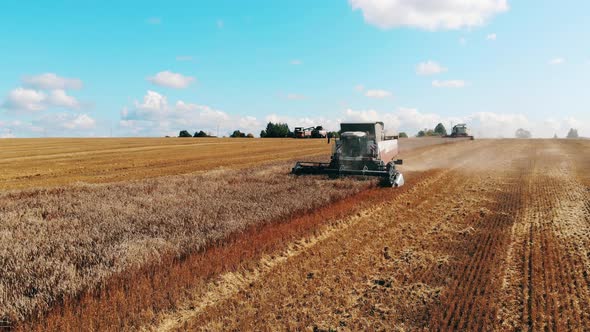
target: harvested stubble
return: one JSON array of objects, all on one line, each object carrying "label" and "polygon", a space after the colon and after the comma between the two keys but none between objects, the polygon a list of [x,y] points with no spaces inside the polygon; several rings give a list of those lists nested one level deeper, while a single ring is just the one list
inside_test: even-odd
[{"label": "harvested stubble", "polygon": [[0,263],[3,267],[0,285],[0,317],[7,317],[13,322],[21,321],[48,310],[53,305],[86,289],[95,287],[120,272],[131,269],[137,269],[147,264],[157,264],[160,259],[174,255],[178,257],[197,251],[212,243],[222,241],[230,234],[239,232],[253,225],[287,217],[295,213],[310,210],[358,192],[375,182],[338,180],[329,181],[312,177],[300,178],[294,181],[287,172],[288,164],[281,163],[238,171],[215,171],[200,175],[175,176],[132,182],[103,185],[77,185],[69,187],[20,191],[0,195]]}]

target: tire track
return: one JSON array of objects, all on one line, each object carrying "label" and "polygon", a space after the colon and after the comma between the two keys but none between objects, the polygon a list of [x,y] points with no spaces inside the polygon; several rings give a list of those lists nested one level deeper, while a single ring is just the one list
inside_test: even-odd
[{"label": "tire track", "polygon": [[[304,328],[331,329],[339,326],[348,329],[391,329],[391,324],[404,324],[405,328],[428,328],[431,314],[448,318],[448,326],[470,328],[468,322],[482,313],[487,317],[483,324],[490,327],[496,311],[488,309],[498,305],[495,301],[488,306],[478,295],[482,286],[490,294],[498,282],[493,282],[492,276],[497,270],[485,266],[486,262],[498,260],[497,256],[485,250],[470,252],[466,250],[461,239],[474,237],[473,244],[483,243],[482,248],[508,247],[508,240],[498,243],[493,231],[497,226],[491,225],[488,232],[473,229],[473,225],[483,228],[488,227],[486,222],[476,223],[481,220],[482,204],[491,208],[504,202],[493,202],[503,190],[514,183],[506,182],[498,188],[494,187],[501,175],[491,176],[490,170],[500,169],[527,146],[497,144],[492,149],[475,151],[460,165],[445,173],[441,179],[420,190],[397,197],[378,210],[371,211],[349,227],[334,233],[330,239],[316,244],[297,256],[289,259],[232,297],[208,308],[178,329],[203,329],[254,330],[272,326],[285,329],[300,329]],[[447,305],[439,305],[442,291],[446,292],[445,280],[456,275],[449,289],[458,290],[467,285],[468,300],[454,305],[456,311],[446,314]],[[500,214],[496,222],[506,229],[503,237],[507,240],[511,223],[509,217]],[[459,261],[465,256],[474,257],[474,268],[469,269],[470,264]],[[431,241],[432,236],[450,243]],[[494,161],[491,157],[499,154],[504,157]],[[463,268],[463,272],[452,272],[456,267]],[[479,160],[486,160],[485,164],[475,165]],[[474,278],[484,274],[486,278]],[[491,188],[480,188],[482,184]]]},{"label": "tire track", "polygon": [[[573,160],[567,152],[570,147],[568,143],[551,141],[535,148],[535,159],[527,174],[524,201],[525,210],[518,219],[518,224],[513,229],[513,252],[509,255],[507,271],[501,299],[504,305],[498,317],[499,327],[526,330],[587,330],[590,326],[589,314],[586,309],[590,304],[589,280],[588,275],[590,264],[587,253],[590,246],[590,224],[588,218],[588,212],[584,205],[588,200],[588,193],[585,187],[575,176],[575,171],[580,160]],[[519,264],[518,257],[523,257]]]},{"label": "tire track", "polygon": [[[354,226],[374,214],[380,213],[384,207],[382,203],[348,218],[335,221],[313,235],[293,242],[282,252],[274,255],[266,255],[260,260],[256,269],[236,272],[230,272],[222,275],[216,280],[207,285],[207,293],[184,305],[185,308],[162,318],[161,323],[154,327],[150,327],[145,330],[168,331],[177,329],[199,315],[209,307],[216,305],[231,298],[261,279],[277,267],[291,259],[301,255],[311,248]],[[396,197],[395,200],[405,200],[410,196],[435,184],[440,182],[450,170],[436,172],[431,176],[422,178],[420,182],[414,185],[410,189]]]}]

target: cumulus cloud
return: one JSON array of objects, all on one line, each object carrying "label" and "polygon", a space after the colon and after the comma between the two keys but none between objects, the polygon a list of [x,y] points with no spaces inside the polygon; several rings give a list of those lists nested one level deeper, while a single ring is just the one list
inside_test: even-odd
[{"label": "cumulus cloud", "polygon": [[66,91],[62,90],[53,90],[47,98],[47,104],[52,106],[61,107],[69,109],[77,109],[81,106],[77,99],[69,95],[67,95]]},{"label": "cumulus cloud", "polygon": [[39,74],[41,75],[23,77],[22,82],[24,87],[18,87],[8,92],[4,101],[0,104],[0,108],[6,109],[12,111],[22,111],[29,112],[42,111],[52,107],[70,109],[77,109],[81,107],[80,102],[74,97],[67,94],[66,90],[73,89],[79,89],[83,87],[82,81],[75,78],[65,78],[52,73]]},{"label": "cumulus cloud", "polygon": [[216,135],[218,129],[221,136],[237,129],[256,134],[261,130],[262,124],[253,116],[232,116],[227,113],[209,106],[179,100],[172,104],[169,103],[167,97],[155,91],[148,91],[141,101],[135,101],[132,107],[124,107],[121,112],[121,118],[120,125],[125,133],[136,135],[147,136],[160,135],[177,135],[179,130],[187,130],[192,131],[201,130]]},{"label": "cumulus cloud", "polygon": [[290,63],[292,65],[302,65],[303,63],[303,61],[298,59],[293,59],[295,60],[291,60]]},{"label": "cumulus cloud", "polygon": [[468,1],[446,0],[423,0],[419,1],[411,0],[348,0],[353,10],[362,10],[365,21],[380,28],[410,27],[429,30],[448,29],[459,29],[465,27],[481,26],[497,14],[507,11],[509,7],[506,0],[472,0]]},{"label": "cumulus cloud", "polygon": [[96,122],[93,118],[86,114],[81,114],[77,115],[72,119],[64,123],[64,127],[70,129],[87,129],[94,128],[96,124]]},{"label": "cumulus cloud", "polygon": [[565,61],[565,59],[561,57],[557,57],[550,60],[549,60],[548,64],[553,65],[559,65],[564,63]]},{"label": "cumulus cloud", "polygon": [[35,111],[39,111],[44,110],[47,106],[45,102],[47,97],[45,93],[31,89],[27,89],[20,87],[9,92],[7,97],[2,105],[2,108],[13,110]]},{"label": "cumulus cloud", "polygon": [[488,34],[486,37],[487,40],[491,40],[494,41],[498,38],[497,37],[496,33],[490,33],[492,34]]},{"label": "cumulus cloud", "polygon": [[94,136],[94,130],[97,126],[97,121],[88,114],[67,112],[60,112],[56,113],[47,113],[38,118],[28,122],[20,121],[14,121],[8,125],[14,137],[55,136],[68,137],[89,136]]},{"label": "cumulus cloud", "polygon": [[419,75],[433,75],[438,74],[444,72],[446,72],[448,69],[440,65],[439,63],[429,60],[430,61],[423,62],[418,64],[416,68],[416,73]]},{"label": "cumulus cloud", "polygon": [[[581,135],[589,135],[590,127],[583,122],[571,117],[567,117],[558,120],[550,119],[543,121],[531,121],[525,114],[514,113],[475,112],[465,116],[446,117],[435,113],[425,113],[413,108],[401,107],[393,111],[381,112],[373,109],[361,110],[346,109],[343,114],[343,122],[366,122],[383,121],[389,134],[401,131],[407,132],[410,136],[415,135],[418,131],[426,128],[433,129],[438,123],[442,123],[450,131],[452,124],[466,123],[472,134],[477,137],[488,138],[512,138],[518,128],[523,128],[531,131],[534,137],[551,137],[555,134],[561,137],[565,136],[570,128],[577,128]],[[314,123],[312,118],[309,123]]]},{"label": "cumulus cloud", "polygon": [[161,86],[179,89],[187,88],[195,79],[194,77],[186,76],[179,73],[175,73],[167,70],[158,73],[152,76],[147,79],[153,84]]},{"label": "cumulus cloud", "polygon": [[392,93],[389,91],[378,89],[371,89],[373,90],[368,90],[365,92],[365,96],[371,98],[385,98],[392,97]]},{"label": "cumulus cloud", "polygon": [[53,73],[45,73],[35,76],[27,76],[22,79],[24,85],[29,88],[45,90],[59,90],[80,89],[83,87],[83,83],[80,79],[74,78],[67,78],[59,76]]},{"label": "cumulus cloud", "polygon": [[[452,124],[466,123],[474,136],[485,138],[496,138],[500,137],[511,138],[519,127],[532,131],[534,137],[551,137],[556,134],[563,138],[570,128],[578,128],[581,134],[590,132],[590,128],[580,121],[567,117],[562,119],[537,122],[529,120],[524,114],[514,113],[476,112],[465,116],[443,116],[433,113],[424,113],[415,108],[401,107],[394,111],[388,112],[381,112],[372,109],[364,110],[358,110],[348,109],[344,111],[342,122],[365,122],[384,121],[387,133],[396,133],[400,131],[405,131],[411,136],[424,128],[433,129],[438,123],[442,123],[449,131]],[[314,123],[312,118],[309,123]]]},{"label": "cumulus cloud", "polygon": [[443,88],[462,88],[466,85],[465,81],[461,80],[436,80],[432,81],[432,87]]}]

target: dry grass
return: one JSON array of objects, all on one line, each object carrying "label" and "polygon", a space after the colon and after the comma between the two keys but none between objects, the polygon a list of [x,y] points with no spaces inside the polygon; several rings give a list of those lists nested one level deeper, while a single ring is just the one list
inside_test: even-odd
[{"label": "dry grass", "polygon": [[184,174],[218,168],[243,168],[269,161],[278,161],[313,155],[330,153],[330,148],[324,140],[266,139],[166,138],[115,138],[85,139],[75,138],[73,139],[4,139],[0,141],[0,190],[37,187],[56,186],[77,182],[98,183],[133,180],[170,175]]},{"label": "dry grass", "polygon": [[286,217],[299,211],[308,211],[366,188],[371,182],[320,179],[312,177],[295,178],[287,174],[290,163],[238,171],[215,171],[203,175],[175,176],[132,182],[103,185],[80,185],[64,188],[28,190],[0,195],[0,263],[3,267],[0,289],[0,317],[5,316],[14,321],[20,321],[36,313],[45,311],[65,297],[77,294],[86,288],[94,286],[121,272],[151,264],[157,264],[161,258],[171,254],[178,257],[197,251],[209,244],[221,241],[230,234],[242,231],[250,226]]},{"label": "dry grass", "polygon": [[[292,162],[253,167],[250,165],[297,156],[315,155],[327,149],[324,141],[270,140],[158,140],[142,139],[92,140],[50,140],[45,147],[40,140],[8,140],[10,148],[2,151],[4,167],[0,182],[12,187],[48,186],[53,188],[15,190],[0,194],[0,263],[4,267],[0,287],[0,318],[19,323],[40,316],[30,324],[20,326],[24,329],[59,329],[65,326],[78,329],[86,325],[109,329],[136,327],[155,317],[159,311],[174,309],[186,299],[186,292],[217,274],[229,271],[281,245],[276,235],[290,239],[297,234],[301,235],[325,221],[321,215],[302,221],[305,227],[288,223],[280,233],[273,227],[254,244],[240,237],[249,247],[239,253],[235,251],[224,257],[223,249],[201,251],[246,232],[249,238],[256,238],[260,226],[274,221],[277,226],[299,212],[310,211],[358,192],[375,183],[344,180],[333,181],[315,177],[294,178],[287,174]],[[110,182],[127,178],[140,180],[96,185],[79,183],[67,186],[52,186],[82,180],[90,182]],[[218,167],[223,168],[199,174],[181,175],[146,179],[157,175],[193,172]],[[405,151],[425,144],[407,139]],[[351,211],[357,203],[350,201],[337,211]],[[46,172],[38,176],[17,176],[37,169]],[[431,153],[427,150],[417,150],[417,156]],[[110,318],[108,325],[101,321],[105,316]],[[30,152],[34,146],[38,153]],[[426,145],[441,143],[433,141]],[[251,168],[239,170],[247,165]]]}]

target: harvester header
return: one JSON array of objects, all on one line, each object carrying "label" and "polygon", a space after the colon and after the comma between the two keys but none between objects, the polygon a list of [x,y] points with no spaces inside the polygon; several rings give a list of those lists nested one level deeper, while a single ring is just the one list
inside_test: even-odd
[{"label": "harvester header", "polygon": [[383,122],[373,122],[369,123],[341,123],[340,139],[335,141],[330,162],[297,162],[291,172],[296,175],[311,174],[326,174],[333,178],[343,176],[373,176],[382,178],[383,185],[398,187],[404,184],[403,175],[396,169],[396,165],[401,165],[403,160],[393,160],[399,153],[398,141],[397,137],[389,137],[385,135]]}]

